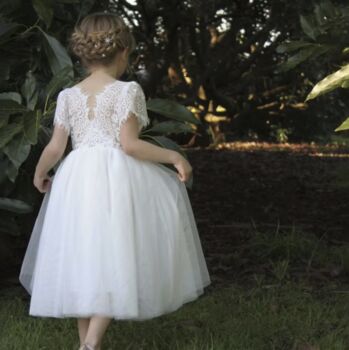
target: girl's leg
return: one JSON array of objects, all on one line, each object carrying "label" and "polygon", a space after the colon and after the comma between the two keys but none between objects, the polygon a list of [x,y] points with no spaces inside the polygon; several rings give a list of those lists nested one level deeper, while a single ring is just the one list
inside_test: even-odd
[{"label": "girl's leg", "polygon": [[96,350],[100,350],[103,336],[108,326],[112,319],[107,317],[101,316],[96,315],[91,317],[88,329],[87,334],[84,341],[88,344],[93,346]]},{"label": "girl's leg", "polygon": [[90,318],[78,318],[77,321],[78,325],[78,329],[80,342],[80,347],[83,344],[86,337],[90,321]]}]

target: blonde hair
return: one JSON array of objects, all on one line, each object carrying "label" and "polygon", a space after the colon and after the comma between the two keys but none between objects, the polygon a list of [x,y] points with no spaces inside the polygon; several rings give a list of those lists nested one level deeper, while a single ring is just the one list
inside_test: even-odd
[{"label": "blonde hair", "polygon": [[114,59],[118,52],[122,51],[126,48],[128,48],[130,54],[136,49],[136,41],[130,29],[121,17],[113,13],[101,12],[96,12],[86,16],[75,26],[73,31],[69,40],[69,48],[75,55],[81,59],[83,65],[87,66],[94,63],[108,64]]}]

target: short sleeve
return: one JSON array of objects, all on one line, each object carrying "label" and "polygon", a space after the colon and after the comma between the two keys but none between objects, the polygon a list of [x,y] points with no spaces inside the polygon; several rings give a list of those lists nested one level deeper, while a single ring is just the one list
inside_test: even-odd
[{"label": "short sleeve", "polygon": [[63,90],[58,94],[57,99],[56,107],[53,122],[53,124],[65,129],[68,134],[70,134],[70,133],[69,113],[68,108],[66,94],[66,90]]},{"label": "short sleeve", "polygon": [[137,82],[133,81],[129,83],[129,87],[126,90],[126,95],[124,99],[124,108],[120,117],[120,124],[126,121],[131,114],[135,115],[138,121],[139,127],[139,131],[144,127],[148,125],[150,122],[147,111],[145,95],[141,86]]}]

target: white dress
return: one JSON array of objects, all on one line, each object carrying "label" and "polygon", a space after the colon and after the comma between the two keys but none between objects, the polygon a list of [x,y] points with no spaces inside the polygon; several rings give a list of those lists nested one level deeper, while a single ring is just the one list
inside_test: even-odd
[{"label": "white dress", "polygon": [[60,162],[49,190],[45,194],[29,242],[18,279],[31,296],[30,301],[29,315],[45,317],[87,317],[97,314],[111,317],[115,319],[142,320],[151,318],[177,310],[182,305],[195,299],[204,292],[203,288],[211,283],[195,221],[185,184],[177,178],[176,173],[162,164],[136,159],[123,151],[119,141],[120,128],[131,112],[138,118],[140,130],[149,123],[144,93],[139,83],[115,81],[106,85],[102,91],[94,96],[89,95],[77,86],[64,89],[59,93],[53,123],[65,129],[72,139],[73,150]]}]

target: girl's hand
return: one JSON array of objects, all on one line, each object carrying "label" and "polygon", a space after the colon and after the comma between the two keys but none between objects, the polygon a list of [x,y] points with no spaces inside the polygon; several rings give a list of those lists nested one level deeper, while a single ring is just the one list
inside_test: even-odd
[{"label": "girl's hand", "polygon": [[189,162],[179,153],[178,152],[178,156],[176,160],[173,164],[174,166],[178,171],[177,177],[181,180],[179,181],[185,182],[189,180],[192,175],[192,168]]},{"label": "girl's hand", "polygon": [[42,193],[43,193],[47,192],[50,188],[52,181],[50,177],[47,174],[43,176],[40,176],[35,173],[33,183],[36,188]]}]

